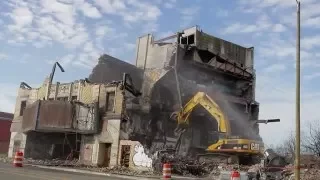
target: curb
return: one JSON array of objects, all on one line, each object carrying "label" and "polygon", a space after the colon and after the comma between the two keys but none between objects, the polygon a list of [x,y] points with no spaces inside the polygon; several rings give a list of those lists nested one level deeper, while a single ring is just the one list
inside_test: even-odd
[{"label": "curb", "polygon": [[[135,180],[136,180],[138,176],[140,180],[160,179],[162,179],[161,177],[157,176],[143,176],[139,175],[135,176],[125,175],[121,175],[109,173],[103,173],[90,171],[86,170],[82,170],[69,168],[65,168],[53,167],[37,165],[25,164],[26,165],[30,166],[44,169],[48,169],[60,171],[78,173],[85,174],[89,174],[101,176],[106,176],[110,177],[123,178]],[[204,179],[202,178],[194,178],[188,177],[172,176],[172,179],[187,179],[191,180]]]},{"label": "curb", "polygon": [[[135,180],[136,178],[137,177],[123,175],[119,175],[107,173],[103,173],[90,171],[86,170],[81,170],[69,168],[65,168],[53,167],[37,165],[32,165],[30,166],[35,167],[43,169],[48,169],[60,171],[69,172],[85,174],[89,174],[101,176],[115,177],[120,178],[132,179]],[[149,177],[145,177],[144,176],[145,180],[150,179],[150,178],[154,179],[158,179],[160,178]],[[140,179],[143,180],[144,180],[144,179]]]}]

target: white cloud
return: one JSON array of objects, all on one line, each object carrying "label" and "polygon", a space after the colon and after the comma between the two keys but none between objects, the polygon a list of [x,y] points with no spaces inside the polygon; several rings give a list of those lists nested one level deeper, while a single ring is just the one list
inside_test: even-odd
[{"label": "white cloud", "polygon": [[133,23],[147,21],[156,21],[158,18],[162,13],[160,9],[156,6],[152,4],[145,1],[133,0],[129,0],[125,1],[121,0],[116,1],[108,0],[94,0],[95,4],[99,7],[100,7],[103,13],[114,15],[122,17],[125,22],[129,23]]},{"label": "white cloud", "polygon": [[76,59],[78,60],[76,61],[75,61],[71,64],[75,64],[74,65],[86,68],[91,69],[97,64],[98,60],[98,57],[103,53],[94,52],[92,53],[82,53],[78,55]]},{"label": "white cloud", "polygon": [[61,22],[67,25],[69,25],[71,26],[75,24],[75,10],[73,6],[68,4],[61,3],[55,0],[42,0],[41,2],[42,8],[40,12],[40,14],[51,14],[57,19]]},{"label": "white cloud", "polygon": [[185,8],[181,9],[180,11],[182,22],[180,26],[183,28],[185,28],[190,25],[195,18],[195,17],[198,13],[200,9],[200,7],[195,6],[191,6],[193,7]]},{"label": "white cloud", "polygon": [[1,53],[0,51],[0,61],[6,60],[8,57],[8,55],[4,53]]},{"label": "white cloud", "polygon": [[320,16],[318,17],[310,18],[306,20],[303,24],[303,25],[307,27],[320,28]]},{"label": "white cloud", "polygon": [[312,49],[312,48],[320,46],[320,35],[316,35],[314,36],[308,36],[301,39],[301,48],[306,49]]},{"label": "white cloud", "polygon": [[229,11],[222,9],[218,8],[220,9],[216,10],[216,15],[220,17],[228,17],[229,15]]},{"label": "white cloud", "polygon": [[12,113],[14,112],[15,103],[16,97],[16,93],[17,95],[19,85],[18,84],[4,83],[0,83],[0,100],[1,98],[0,105],[0,111]]},{"label": "white cloud", "polygon": [[[14,23],[8,24],[8,30],[11,36],[7,40],[11,45],[24,46],[30,43],[37,48],[43,48],[61,44],[66,48],[66,51],[78,49],[79,57],[74,60],[85,62],[89,59],[91,60],[100,53],[104,51],[105,43],[116,39],[120,44],[128,34],[120,31],[112,27],[115,23],[110,20],[100,20],[102,16],[111,15],[115,17],[117,16],[121,18],[123,23],[130,26],[135,23],[140,24],[141,29],[145,32],[149,32],[156,31],[158,27],[157,21],[162,13],[158,6],[170,6],[175,4],[177,0],[168,0],[166,5],[164,3],[156,4],[152,1],[125,0],[95,0],[91,1],[81,0],[40,0],[36,2],[26,2],[18,0],[9,0],[8,5],[7,13],[12,19]],[[84,17],[93,18],[97,23],[89,25],[84,21]],[[132,46],[127,46],[127,48],[132,49]],[[119,27],[122,23],[117,22]],[[116,52],[114,49],[109,52]],[[23,15],[24,18],[19,17]],[[80,16],[81,14],[85,17]]]},{"label": "white cloud", "polygon": [[129,43],[125,43],[124,46],[125,48],[131,51],[135,49],[136,45],[137,44]]},{"label": "white cloud", "polygon": [[304,76],[305,79],[308,80],[312,80],[316,78],[320,77],[320,73],[318,72],[310,74]]},{"label": "white cloud", "polygon": [[222,29],[221,32],[224,34],[244,33],[260,33],[268,31],[274,32],[278,32],[277,33],[286,31],[286,27],[282,24],[276,23],[274,24],[271,20],[269,16],[265,14],[262,15],[257,17],[257,18],[253,24],[247,24],[238,22],[230,25]]},{"label": "white cloud", "polygon": [[[297,6],[296,1],[292,0],[240,0],[239,3],[241,5],[248,8],[255,7],[256,9],[271,8],[278,8],[280,9],[289,8]],[[301,3],[302,4],[308,4],[318,1],[316,0],[302,0]]]},{"label": "white cloud", "polygon": [[59,62],[62,66],[64,68],[68,67],[73,61],[75,59],[75,55],[73,54],[68,54],[61,57],[58,57],[53,60],[51,60],[45,61],[49,64],[54,64],[55,62]]},{"label": "white cloud", "polygon": [[89,42],[85,43],[85,44],[83,48],[84,52],[90,52],[94,50],[94,47],[92,42]]},{"label": "white cloud", "polygon": [[[68,48],[74,48],[78,47],[87,41],[89,37],[86,27],[82,24],[76,22],[76,14],[75,7],[71,4],[62,3],[55,0],[41,0],[39,4],[25,3],[18,3],[14,5],[13,12],[9,13],[11,18],[15,20],[13,24],[9,24],[8,27],[9,32],[11,32],[13,38],[9,40],[9,43],[14,44],[22,44],[32,42],[36,48],[42,48],[52,44],[52,41],[60,43],[64,45]],[[32,15],[31,11],[35,12]],[[33,26],[30,24],[33,23]]]},{"label": "white cloud", "polygon": [[59,61],[59,63],[63,66],[61,67],[66,67],[74,60],[75,56],[76,55],[70,54],[63,56]]},{"label": "white cloud", "polygon": [[161,5],[162,5],[166,8],[170,9],[174,8],[177,2],[177,0],[154,0],[156,4]]},{"label": "white cloud", "polygon": [[286,27],[284,25],[280,24],[275,24],[273,27],[273,32],[282,32],[286,31]]},{"label": "white cloud", "polygon": [[263,70],[263,71],[267,73],[271,73],[280,72],[286,70],[286,66],[285,64],[277,63],[278,64],[273,64]]},{"label": "white cloud", "polygon": [[104,13],[111,14],[113,14],[117,12],[126,10],[127,7],[126,6],[123,0],[116,1],[108,0],[95,0],[93,1],[97,4],[96,5],[100,7]]},{"label": "white cloud", "polygon": [[83,1],[85,0],[80,0],[79,6],[78,6],[82,13],[86,16],[92,18],[101,18],[102,16],[102,15],[98,9],[91,4],[87,2]]},{"label": "white cloud", "polygon": [[115,33],[115,30],[112,28],[106,25],[101,25],[103,26],[99,26],[97,27],[95,32],[96,36],[101,37],[105,36],[107,33]]},{"label": "white cloud", "polygon": [[10,15],[10,16],[15,23],[14,29],[15,28],[24,28],[26,26],[30,26],[32,22],[33,18],[33,13],[28,9],[30,8],[24,7],[17,7],[19,8],[15,8]]},{"label": "white cloud", "polygon": [[150,23],[146,23],[143,27],[143,28],[142,32],[145,33],[154,33],[158,30],[159,24],[154,22],[148,22]]}]

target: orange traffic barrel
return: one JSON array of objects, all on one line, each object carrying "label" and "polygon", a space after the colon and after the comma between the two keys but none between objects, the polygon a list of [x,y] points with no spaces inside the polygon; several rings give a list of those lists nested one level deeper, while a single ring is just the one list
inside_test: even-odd
[{"label": "orange traffic barrel", "polygon": [[240,173],[239,172],[234,170],[234,171],[231,172],[231,180],[240,180]]},{"label": "orange traffic barrel", "polygon": [[167,180],[170,179],[171,179],[171,164],[167,163],[163,164],[163,179]]},{"label": "orange traffic barrel", "polygon": [[17,151],[15,155],[13,163],[15,167],[23,167],[23,152],[19,151]]}]

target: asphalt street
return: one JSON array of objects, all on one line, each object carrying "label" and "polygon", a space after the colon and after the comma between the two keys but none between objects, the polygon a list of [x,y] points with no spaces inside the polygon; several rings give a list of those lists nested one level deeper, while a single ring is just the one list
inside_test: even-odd
[{"label": "asphalt street", "polygon": [[20,168],[15,167],[11,166],[13,165],[0,163],[0,180],[90,180],[123,180],[126,178],[120,178],[104,176],[100,176],[87,174],[83,174],[77,173],[67,172],[52,170],[43,169],[34,167],[27,166]]}]

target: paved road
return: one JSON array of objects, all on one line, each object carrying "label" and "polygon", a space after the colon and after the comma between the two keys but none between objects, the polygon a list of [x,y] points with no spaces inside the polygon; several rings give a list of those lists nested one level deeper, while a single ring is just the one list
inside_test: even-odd
[{"label": "paved road", "polygon": [[6,164],[0,163],[0,179],[3,180],[90,180],[125,180],[121,178],[102,176],[101,176],[82,174],[68,172],[64,172],[52,170],[42,169],[39,168],[26,166],[22,168],[16,168],[9,164]]}]

